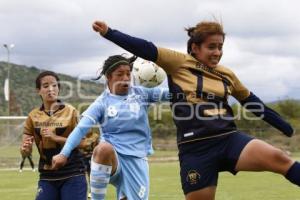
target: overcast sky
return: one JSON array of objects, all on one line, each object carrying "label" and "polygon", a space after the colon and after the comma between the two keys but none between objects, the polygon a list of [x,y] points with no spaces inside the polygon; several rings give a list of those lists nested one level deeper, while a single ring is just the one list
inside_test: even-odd
[{"label": "overcast sky", "polygon": [[[102,38],[92,31],[91,25],[95,19],[105,20],[109,26],[135,36],[141,37],[154,42],[157,46],[163,46],[186,52],[186,47],[187,36],[184,27],[193,26],[200,21],[217,19],[222,21],[227,36],[224,47],[224,54],[221,63],[234,71],[248,88],[253,91],[265,101],[272,101],[287,97],[300,99],[300,14],[299,10],[300,4],[299,0],[253,0],[249,1],[235,0],[104,0],[30,0],[23,1],[18,0],[0,0],[0,43],[15,44],[15,46],[11,51],[11,62],[50,70],[75,76],[91,76],[96,74],[97,70],[102,64],[105,58],[110,55],[124,53],[125,51]],[[0,60],[6,61],[6,50],[2,47],[0,51]]]}]

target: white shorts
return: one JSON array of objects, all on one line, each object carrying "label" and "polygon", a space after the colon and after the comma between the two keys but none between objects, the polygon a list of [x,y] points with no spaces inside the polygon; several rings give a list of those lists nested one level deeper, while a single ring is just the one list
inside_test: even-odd
[{"label": "white shorts", "polygon": [[127,196],[127,200],[148,200],[149,194],[149,167],[148,163],[147,158],[140,158],[132,156],[125,155],[119,154],[121,153],[116,153],[118,162],[117,171],[112,175],[110,179],[110,183],[116,187],[117,193],[117,199],[121,199]]}]

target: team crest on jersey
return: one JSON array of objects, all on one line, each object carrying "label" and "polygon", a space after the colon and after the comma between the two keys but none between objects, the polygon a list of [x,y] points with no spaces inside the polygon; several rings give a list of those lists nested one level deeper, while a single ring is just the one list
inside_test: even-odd
[{"label": "team crest on jersey", "polygon": [[187,175],[186,180],[188,182],[192,185],[197,184],[201,177],[199,173],[195,170],[190,170]]}]

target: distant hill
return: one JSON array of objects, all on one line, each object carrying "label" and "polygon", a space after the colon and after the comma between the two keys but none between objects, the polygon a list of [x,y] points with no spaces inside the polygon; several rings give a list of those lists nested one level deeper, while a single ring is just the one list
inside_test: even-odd
[{"label": "distant hill", "polygon": [[[10,64],[10,115],[21,116],[26,115],[34,108],[42,104],[39,96],[37,95],[35,87],[35,80],[37,76],[42,70],[35,67],[30,67],[22,65]],[[62,82],[61,85],[62,85],[60,95],[62,100],[73,105],[79,109],[83,104],[88,104],[92,102],[103,90],[103,85],[101,84],[90,81],[80,81],[74,77],[58,73],[59,76]],[[0,62],[0,116],[6,116],[8,113],[8,106],[7,102],[4,97],[4,81],[7,76],[7,72],[8,66],[6,62]]]}]

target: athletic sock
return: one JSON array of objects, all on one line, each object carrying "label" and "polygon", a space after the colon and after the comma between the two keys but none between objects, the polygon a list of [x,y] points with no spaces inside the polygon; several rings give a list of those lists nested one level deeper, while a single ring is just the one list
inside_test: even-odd
[{"label": "athletic sock", "polygon": [[105,165],[99,164],[91,160],[91,166],[90,183],[92,200],[104,200],[105,198],[107,187],[108,184],[110,179],[110,175],[112,170],[112,166]]},{"label": "athletic sock", "polygon": [[299,162],[295,162],[290,168],[285,176],[287,180],[288,179],[291,182],[299,186],[300,186],[300,164]]}]

